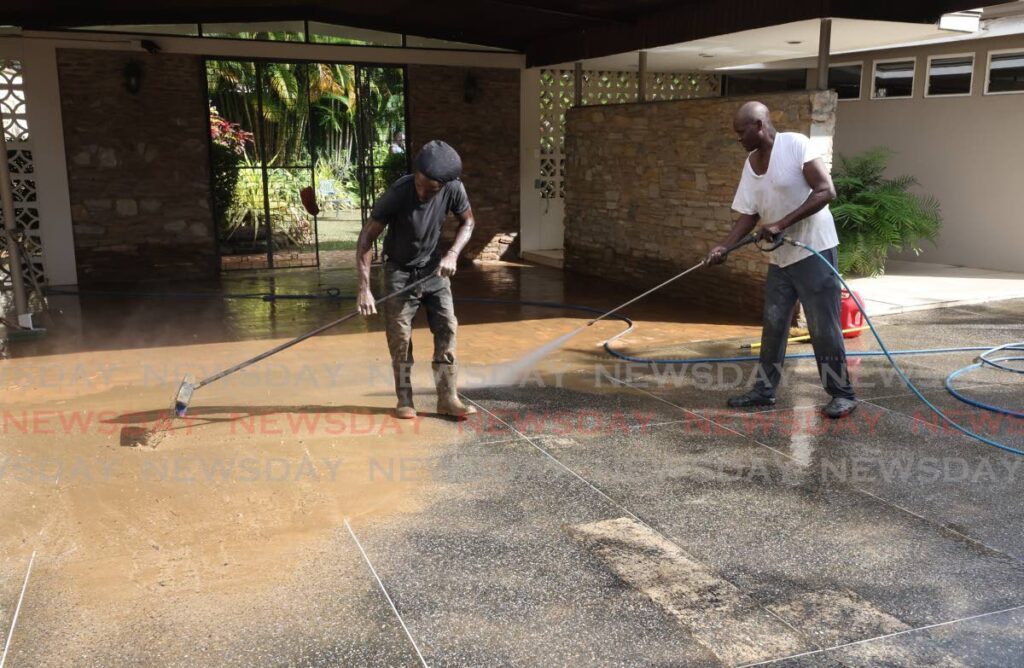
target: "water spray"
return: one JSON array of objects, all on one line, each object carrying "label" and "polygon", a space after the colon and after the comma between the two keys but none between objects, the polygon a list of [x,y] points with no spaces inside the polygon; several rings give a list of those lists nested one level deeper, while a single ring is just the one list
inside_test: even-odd
[{"label": "water spray", "polygon": [[[657,291],[701,267],[707,265],[707,259],[705,258],[695,265],[685,270],[643,293],[588,322],[586,328],[649,295]],[[756,234],[751,233],[736,243],[728,247],[722,252],[721,256],[724,260],[732,251],[755,242],[759,239]],[[773,242],[774,246],[764,248],[763,250],[772,250],[782,244],[782,240],[779,239]]]},{"label": "water spray", "polygon": [[[584,325],[530,352],[518,360],[505,366],[494,380],[494,385],[506,385],[515,383],[532,367],[545,357],[594,324],[618,312],[632,304],[676,281],[694,271],[708,264],[706,258],[701,261],[652,288],[591,320]],[[723,259],[734,250],[758,241],[758,235],[751,233],[725,249],[722,254]],[[782,238],[771,241],[774,245],[762,247],[762,250],[772,250],[782,244]]]}]

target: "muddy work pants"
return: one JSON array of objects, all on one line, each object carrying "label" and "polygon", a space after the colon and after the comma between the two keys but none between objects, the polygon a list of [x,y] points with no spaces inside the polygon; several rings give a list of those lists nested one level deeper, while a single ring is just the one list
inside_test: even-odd
[{"label": "muddy work pants", "polygon": [[[384,302],[383,313],[386,323],[386,336],[393,365],[411,365],[413,361],[412,322],[421,305],[425,307],[429,326],[434,340],[433,362],[437,364],[455,364],[457,320],[455,314],[449,278],[435,275],[415,288]],[[387,262],[383,268],[384,294],[390,294],[436,271],[436,267],[418,270]]]}]

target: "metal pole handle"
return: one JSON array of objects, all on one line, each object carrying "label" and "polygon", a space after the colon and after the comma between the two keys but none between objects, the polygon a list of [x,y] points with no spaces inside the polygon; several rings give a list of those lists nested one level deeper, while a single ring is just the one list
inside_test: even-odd
[{"label": "metal pole handle", "polygon": [[[284,343],[255,357],[242,362],[230,368],[202,380],[195,385],[195,390],[258,362],[336,326],[360,314],[358,308],[344,316]],[[436,276],[435,272],[418,280],[375,301],[375,306],[395,297],[415,287]]]}]

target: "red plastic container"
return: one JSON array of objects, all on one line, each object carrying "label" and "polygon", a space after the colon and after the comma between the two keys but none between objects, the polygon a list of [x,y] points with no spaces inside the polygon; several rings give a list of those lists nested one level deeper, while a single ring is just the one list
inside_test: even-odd
[{"label": "red plastic container", "polygon": [[858,301],[862,301],[859,294],[855,293],[851,293],[844,289],[841,292],[841,311],[840,315],[841,327],[844,332],[844,338],[855,338],[860,336],[863,330],[853,331],[847,332],[847,330],[863,327],[865,326],[863,314],[852,296],[855,295]]}]

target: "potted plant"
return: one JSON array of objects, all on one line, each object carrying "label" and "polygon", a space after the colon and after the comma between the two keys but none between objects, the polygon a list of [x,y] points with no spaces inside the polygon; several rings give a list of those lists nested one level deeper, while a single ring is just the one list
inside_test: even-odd
[{"label": "potted plant", "polygon": [[846,275],[875,276],[883,274],[890,249],[909,249],[918,254],[922,253],[921,242],[926,240],[934,244],[942,225],[938,200],[929,195],[919,195],[910,191],[918,183],[914,177],[905,175],[894,178],[885,178],[884,171],[892,152],[884,148],[876,148],[854,157],[839,156],[839,166],[832,173],[837,195],[830,207],[836,223],[839,240],[839,270]]}]

